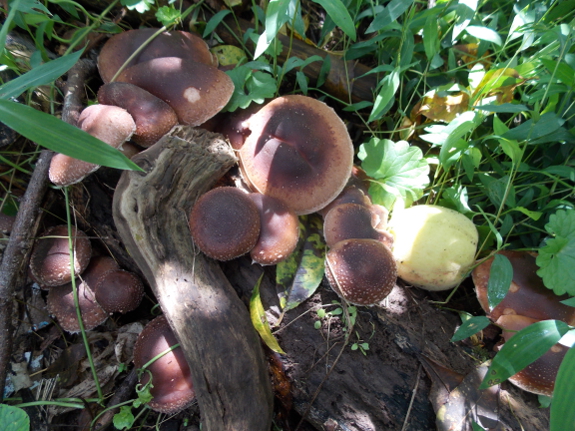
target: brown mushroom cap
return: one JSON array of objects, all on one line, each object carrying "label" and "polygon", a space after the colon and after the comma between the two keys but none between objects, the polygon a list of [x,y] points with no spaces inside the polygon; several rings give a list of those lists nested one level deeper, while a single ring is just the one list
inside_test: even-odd
[{"label": "brown mushroom cap", "polygon": [[211,258],[223,261],[234,259],[248,252],[256,245],[260,232],[260,218],[258,210],[255,204],[246,194],[234,187],[220,187],[209,191],[199,198],[192,209],[189,219],[190,230],[194,241],[201,251]]},{"label": "brown mushroom cap", "polygon": [[[79,118],[77,126],[91,135],[116,148],[120,147],[124,142],[130,138],[136,129],[136,125],[132,117],[126,110],[116,106],[100,105],[91,105],[82,111]],[[79,160],[73,158],[63,154],[57,154],[52,157],[49,173],[49,177],[53,184],[60,186],[66,186],[79,182],[91,173],[97,170],[101,166]]]},{"label": "brown mushroom cap", "polygon": [[[71,332],[79,332],[80,328],[75,307],[72,283],[65,284],[67,285],[53,287],[49,290],[47,298],[47,307],[50,313],[56,317],[61,327],[65,330]],[[93,292],[87,284],[78,279],[76,283],[78,294],[78,300],[85,329],[89,331],[105,321],[108,315],[96,301]]]},{"label": "brown mushroom cap", "polygon": [[377,231],[374,227],[377,219],[377,214],[372,213],[371,206],[366,206],[354,203],[344,203],[333,207],[325,216],[324,221],[324,236],[327,246],[331,247],[337,243],[345,239],[356,238],[374,239],[382,242],[386,239],[383,233]]},{"label": "brown mushroom cap", "polygon": [[570,325],[575,325],[575,309],[559,302],[568,299],[568,295],[558,296],[551,290],[545,287],[542,280],[536,272],[539,268],[536,263],[536,258],[527,252],[519,251],[500,251],[499,253],[508,258],[513,268],[513,279],[506,296],[493,310],[489,309],[487,294],[487,288],[491,267],[494,257],[489,258],[473,270],[472,275],[478,299],[482,307],[494,321],[498,319],[503,315],[516,314],[539,320],[555,319],[564,321]]},{"label": "brown mushroom cap", "polygon": [[[552,397],[556,377],[560,365],[569,348],[559,343],[557,343],[548,351],[538,359],[508,379],[514,384],[520,388],[529,392]],[[504,329],[502,334],[506,343],[517,333],[511,331],[519,331],[539,320],[519,315],[501,315],[496,323]]]},{"label": "brown mushroom cap", "polygon": [[[71,274],[68,233],[68,227],[65,225],[59,225],[47,229],[35,243],[30,261],[30,269],[35,280],[42,286],[58,286],[71,282],[72,275]],[[92,251],[90,240],[84,232],[72,227],[72,235],[74,250],[74,270],[76,275],[80,274],[85,270],[89,263]]]},{"label": "brown mushroom cap", "polygon": [[275,198],[257,193],[252,193],[247,196],[255,203],[260,215],[261,225],[260,235],[256,244],[250,253],[252,260],[262,265],[274,265],[281,261],[286,259],[294,250],[297,244],[299,236],[299,221],[297,215],[285,205],[285,203]]},{"label": "brown mushroom cap", "polygon": [[361,205],[367,206],[371,205],[371,198],[367,195],[363,189],[354,184],[348,184],[336,198],[329,204],[318,212],[321,216],[325,217],[328,212],[333,208],[338,205],[348,203],[353,203]]},{"label": "brown mushroom cap", "polygon": [[118,77],[117,81],[131,83],[146,90],[167,103],[174,109],[181,124],[196,126],[202,124],[221,110],[227,103],[233,94],[234,88],[233,82],[229,76],[215,67],[189,60],[175,57],[162,57],[139,63],[124,70]]},{"label": "brown mushroom cap", "polygon": [[137,308],[143,298],[144,292],[144,287],[140,278],[134,273],[120,269],[109,271],[100,277],[93,288],[96,300],[105,311],[110,314],[117,312],[124,314]]},{"label": "brown mushroom cap", "polygon": [[239,153],[243,173],[253,189],[259,192],[282,200],[298,214],[307,214],[315,212],[324,207],[337,197],[346,184],[352,170],[354,149],[345,125],[333,110],[322,102],[305,96],[294,95],[276,98],[261,109],[247,121],[251,133],[247,138]]},{"label": "brown mushroom cap", "polygon": [[247,120],[261,109],[262,105],[253,102],[250,106],[245,109],[238,109],[233,112],[223,112],[219,113],[209,121],[212,126],[208,129],[221,134],[227,139],[235,150],[239,150],[243,145],[247,137],[250,133],[247,123]]},{"label": "brown mushroom cap", "polygon": [[391,291],[396,283],[397,273],[395,261],[389,249],[379,241],[371,239],[348,239],[336,243],[328,252],[326,256],[326,275],[333,290],[350,303],[361,305],[374,305],[382,301]]},{"label": "brown mushroom cap", "polygon": [[[142,49],[140,53],[128,63],[126,67],[142,62],[161,57],[173,57],[186,58],[213,66],[217,66],[217,60],[209,50],[208,46],[202,38],[189,32],[177,31],[163,32]],[[125,31],[110,38],[103,47],[98,58],[98,67],[102,80],[107,84],[120,68],[133,53],[157,31],[157,29],[147,28]]]},{"label": "brown mushroom cap", "polygon": [[[196,398],[191,378],[191,371],[181,348],[177,347],[152,363],[147,368],[152,374],[152,385],[151,394],[153,398],[148,404],[153,410],[164,413],[173,414],[187,407]],[[165,317],[159,316],[147,324],[140,334],[134,346],[134,365],[138,368],[142,367],[156,356],[178,343]],[[146,384],[149,379],[149,373],[144,373],[141,383]]]},{"label": "brown mushroom cap", "polygon": [[125,109],[133,118],[136,125],[136,129],[132,137],[134,142],[146,148],[154,144],[176,124],[178,120],[176,113],[167,103],[143,89],[134,85],[124,82],[114,82],[103,85],[98,92],[98,102],[103,105],[113,105]]}]

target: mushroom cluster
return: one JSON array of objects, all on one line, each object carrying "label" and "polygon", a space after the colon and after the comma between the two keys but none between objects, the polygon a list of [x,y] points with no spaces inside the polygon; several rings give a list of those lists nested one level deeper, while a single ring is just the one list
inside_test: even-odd
[{"label": "mushroom cluster", "polygon": [[[144,292],[143,283],[137,275],[121,269],[113,258],[105,256],[92,256],[92,245],[86,233],[72,227],[72,236],[74,255],[74,277],[76,281],[78,300],[85,329],[89,330],[104,322],[109,315],[117,312],[126,313],[136,308],[142,300]],[[65,224],[48,228],[35,242],[30,261],[30,271],[33,278],[42,288],[48,290],[47,301],[48,311],[57,318],[62,328],[70,332],[78,332],[80,328],[74,302],[70,258],[68,228]]]},{"label": "mushroom cluster", "polygon": [[[103,47],[98,59],[98,68],[104,84],[98,91],[98,105],[89,106],[80,115],[78,127],[115,148],[122,149],[125,142],[131,140],[140,147],[146,148],[152,145],[178,123],[193,126],[201,125],[221,110],[231,98],[234,88],[231,78],[217,68],[217,61],[201,38],[189,32],[177,31],[158,33],[156,29],[138,29],[120,33],[110,38]],[[55,185],[64,186],[79,182],[100,167],[58,153],[53,159],[50,168],[50,179]]]},{"label": "mushroom cluster", "polygon": [[[475,286],[478,300],[488,317],[503,329],[503,341],[508,342],[516,332],[538,321],[552,319],[561,320],[570,325],[575,325],[575,308],[560,303],[569,296],[558,296],[544,286],[542,279],[537,274],[536,258],[532,254],[522,251],[501,251],[497,253],[509,259],[513,269],[513,278],[507,294],[503,300],[494,308],[490,308],[487,296],[489,276],[494,257],[487,259],[472,272],[472,276]],[[558,342],[547,353],[515,375],[508,379],[515,385],[527,391],[543,395],[552,396],[555,380],[559,366],[568,348]]]}]

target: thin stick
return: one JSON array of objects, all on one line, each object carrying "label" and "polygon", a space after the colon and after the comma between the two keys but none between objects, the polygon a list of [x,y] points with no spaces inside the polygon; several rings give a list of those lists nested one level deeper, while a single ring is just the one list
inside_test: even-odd
[{"label": "thin stick", "polygon": [[406,428],[408,423],[408,418],[409,420],[411,410],[417,393],[419,383],[421,375],[422,366],[420,363],[418,370],[415,387],[414,388],[412,392],[412,395],[405,418],[403,424],[401,431],[405,431]]}]

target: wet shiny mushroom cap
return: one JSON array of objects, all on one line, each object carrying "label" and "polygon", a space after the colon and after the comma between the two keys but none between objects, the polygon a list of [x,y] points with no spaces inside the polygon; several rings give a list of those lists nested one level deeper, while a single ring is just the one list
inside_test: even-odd
[{"label": "wet shiny mushroom cap", "polygon": [[146,90],[155,96],[169,104],[175,111],[181,124],[193,126],[198,126],[217,114],[227,103],[233,94],[234,86],[230,77],[225,73],[212,66],[190,60],[173,57],[164,57],[150,60],[139,63],[126,69],[118,76],[117,81],[130,83]]},{"label": "wet shiny mushroom cap", "polygon": [[140,278],[134,273],[120,269],[116,269],[105,273],[99,278],[94,287],[95,297],[97,301],[106,312],[110,314],[117,312],[122,313],[126,313],[137,308],[141,301],[144,295],[144,286]]},{"label": "wet shiny mushroom cap", "polygon": [[98,102],[103,105],[113,105],[125,109],[133,118],[136,125],[136,129],[132,137],[134,142],[146,148],[152,145],[168,132],[178,121],[176,113],[167,103],[143,89],[134,85],[123,82],[114,82],[103,85],[98,92]]},{"label": "wet shiny mushroom cap", "polygon": [[257,193],[252,193],[247,196],[255,203],[260,215],[261,225],[261,230],[256,244],[249,253],[253,261],[263,265],[274,265],[286,259],[294,250],[297,244],[299,237],[299,221],[297,216],[293,211],[289,209],[285,203],[275,198]]},{"label": "wet shiny mushroom cap", "polygon": [[326,256],[326,275],[333,290],[350,303],[358,305],[373,305],[377,304],[387,297],[395,285],[397,278],[397,271],[395,261],[389,249],[379,241],[371,239],[348,239],[336,243],[328,252]]},{"label": "wet shiny mushroom cap", "polygon": [[[177,347],[152,363],[147,368],[152,374],[152,385],[151,394],[153,398],[148,404],[153,410],[168,414],[173,414],[183,409],[192,403],[195,398],[195,394],[191,377],[191,371],[181,348]],[[140,334],[134,346],[134,364],[136,368],[141,368],[156,356],[164,352],[178,342],[165,317],[159,316],[147,324]],[[144,373],[140,384],[146,384],[149,379],[149,373]]]},{"label": "wet shiny mushroom cap", "polygon": [[[102,105],[91,105],[83,110],[79,118],[77,126],[86,132],[113,147],[118,148],[133,135],[136,129],[136,125],[132,117],[126,110],[116,106]],[[49,173],[49,177],[53,184],[60,186],[65,186],[77,183],[81,181],[88,175],[96,171],[101,166],[76,159],[63,154],[57,154],[52,157]]]},{"label": "wet shiny mushroom cap", "polygon": [[[171,57],[188,58],[194,61],[217,67],[217,61],[210,51],[208,46],[202,38],[192,33],[181,31],[172,31],[162,33],[145,46],[125,67],[129,67],[138,63],[161,57]],[[158,29],[146,28],[126,31],[113,36],[106,43],[103,47],[98,58],[98,67],[102,80],[107,84],[120,68],[136,50],[142,46]]]},{"label": "wet shiny mushroom cap", "polygon": [[245,193],[234,187],[220,187],[211,190],[200,197],[193,207],[189,217],[189,226],[194,241],[198,248],[208,256],[214,259],[222,261],[230,260],[249,252],[255,245],[259,237],[261,226],[259,213],[255,204]]},{"label": "wet shiny mushroom cap", "polygon": [[536,273],[539,268],[536,263],[536,258],[526,251],[500,251],[499,253],[508,258],[513,268],[513,278],[507,294],[503,300],[492,310],[488,309],[487,288],[491,267],[494,257],[488,259],[473,270],[472,275],[478,299],[483,309],[490,315],[491,319],[496,320],[503,315],[517,314],[539,320],[555,319],[563,321],[571,325],[575,325],[575,308],[562,304],[562,300],[568,299],[567,295],[559,296],[545,287],[542,280]]},{"label": "wet shiny mushroom cap", "polygon": [[323,102],[305,96],[293,95],[276,98],[261,109],[246,122],[251,132],[240,151],[240,165],[246,180],[255,191],[283,200],[297,214],[308,214],[320,210],[336,198],[345,186],[351,173],[354,149],[345,125],[335,112]]},{"label": "wet shiny mushroom cap", "polygon": [[[560,365],[569,348],[559,343],[557,343],[541,357],[508,379],[514,384],[520,388],[529,392],[541,395],[552,396],[556,377]],[[510,342],[515,333],[538,321],[539,320],[519,315],[502,315],[497,319],[496,324],[504,328],[502,335],[506,342]]]},{"label": "wet shiny mushroom cap", "polygon": [[[65,225],[59,225],[50,228],[43,232],[35,242],[30,261],[30,269],[35,280],[42,286],[58,286],[71,282],[72,277],[71,273],[68,232],[68,227]],[[72,226],[72,236],[74,251],[74,270],[76,275],[81,274],[87,267],[90,261],[92,250],[90,241],[85,233]]]}]

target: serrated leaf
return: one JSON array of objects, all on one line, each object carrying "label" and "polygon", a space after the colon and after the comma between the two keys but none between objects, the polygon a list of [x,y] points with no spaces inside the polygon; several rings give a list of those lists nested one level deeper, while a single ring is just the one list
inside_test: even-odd
[{"label": "serrated leaf", "polygon": [[120,411],[113,416],[113,423],[115,428],[119,430],[130,429],[133,425],[135,418],[132,412],[131,406],[130,405],[126,406],[121,406]]},{"label": "serrated leaf", "polygon": [[508,258],[501,254],[495,254],[490,270],[490,273],[488,283],[488,299],[489,307],[492,311],[505,297],[511,284],[513,277],[513,268]]},{"label": "serrated leaf", "polygon": [[4,404],[0,404],[0,429],[3,431],[30,431],[30,420],[28,414],[22,409],[17,407],[11,406]]},{"label": "serrated leaf", "polygon": [[561,431],[572,430],[575,423],[575,410],[573,407],[573,394],[575,394],[575,349],[571,348],[566,354],[559,368],[557,375],[553,393],[553,400],[550,411],[550,431]]},{"label": "serrated leaf", "polygon": [[322,234],[322,225],[321,218],[317,215],[311,215],[300,218],[300,239],[295,250],[288,259],[278,264],[276,268],[276,282],[285,293],[283,308],[289,310],[296,307],[315,293],[324,276],[325,244]]},{"label": "serrated leaf", "polygon": [[226,111],[232,112],[238,109],[245,109],[253,102],[262,104],[265,99],[273,97],[277,88],[277,83],[274,77],[268,73],[261,71],[253,71],[251,67],[247,65],[242,65],[226,72],[232,80],[235,86],[233,95],[224,109]]},{"label": "serrated leaf", "polygon": [[70,69],[78,60],[84,51],[81,50],[75,53],[61,57],[47,63],[45,63],[10,81],[0,87],[0,99],[7,100],[11,98],[15,98],[19,96],[28,89],[51,83]]},{"label": "serrated leaf", "polygon": [[358,156],[362,161],[362,169],[380,185],[386,192],[401,196],[407,202],[413,202],[422,196],[423,190],[429,183],[429,166],[419,147],[411,146],[405,141],[394,142],[390,140],[373,138],[360,146]]},{"label": "serrated leaf", "polygon": [[354,42],[356,39],[356,32],[354,23],[346,7],[341,0],[311,0],[314,2],[322,6],[336,25],[340,27],[345,34]]},{"label": "serrated leaf", "polygon": [[252,324],[266,345],[273,351],[281,354],[285,354],[276,339],[273,335],[266,317],[264,308],[260,298],[259,289],[263,275],[262,274],[255,286],[249,304],[250,316]]},{"label": "serrated leaf", "polygon": [[462,323],[462,324],[457,330],[451,338],[451,342],[456,342],[465,339],[487,327],[491,323],[489,319],[485,316],[474,316]]},{"label": "serrated leaf", "polygon": [[479,388],[484,389],[502,382],[517,373],[536,360],[545,353],[565,335],[570,327],[564,322],[556,320],[546,320],[536,322],[513,335],[513,337],[507,341],[493,359],[492,363],[482,383]]},{"label": "serrated leaf", "polygon": [[4,100],[0,100],[0,121],[32,141],[53,151],[65,154],[77,159],[104,166],[120,169],[141,170],[138,166],[117,150],[83,131],[55,117],[22,104]]}]

